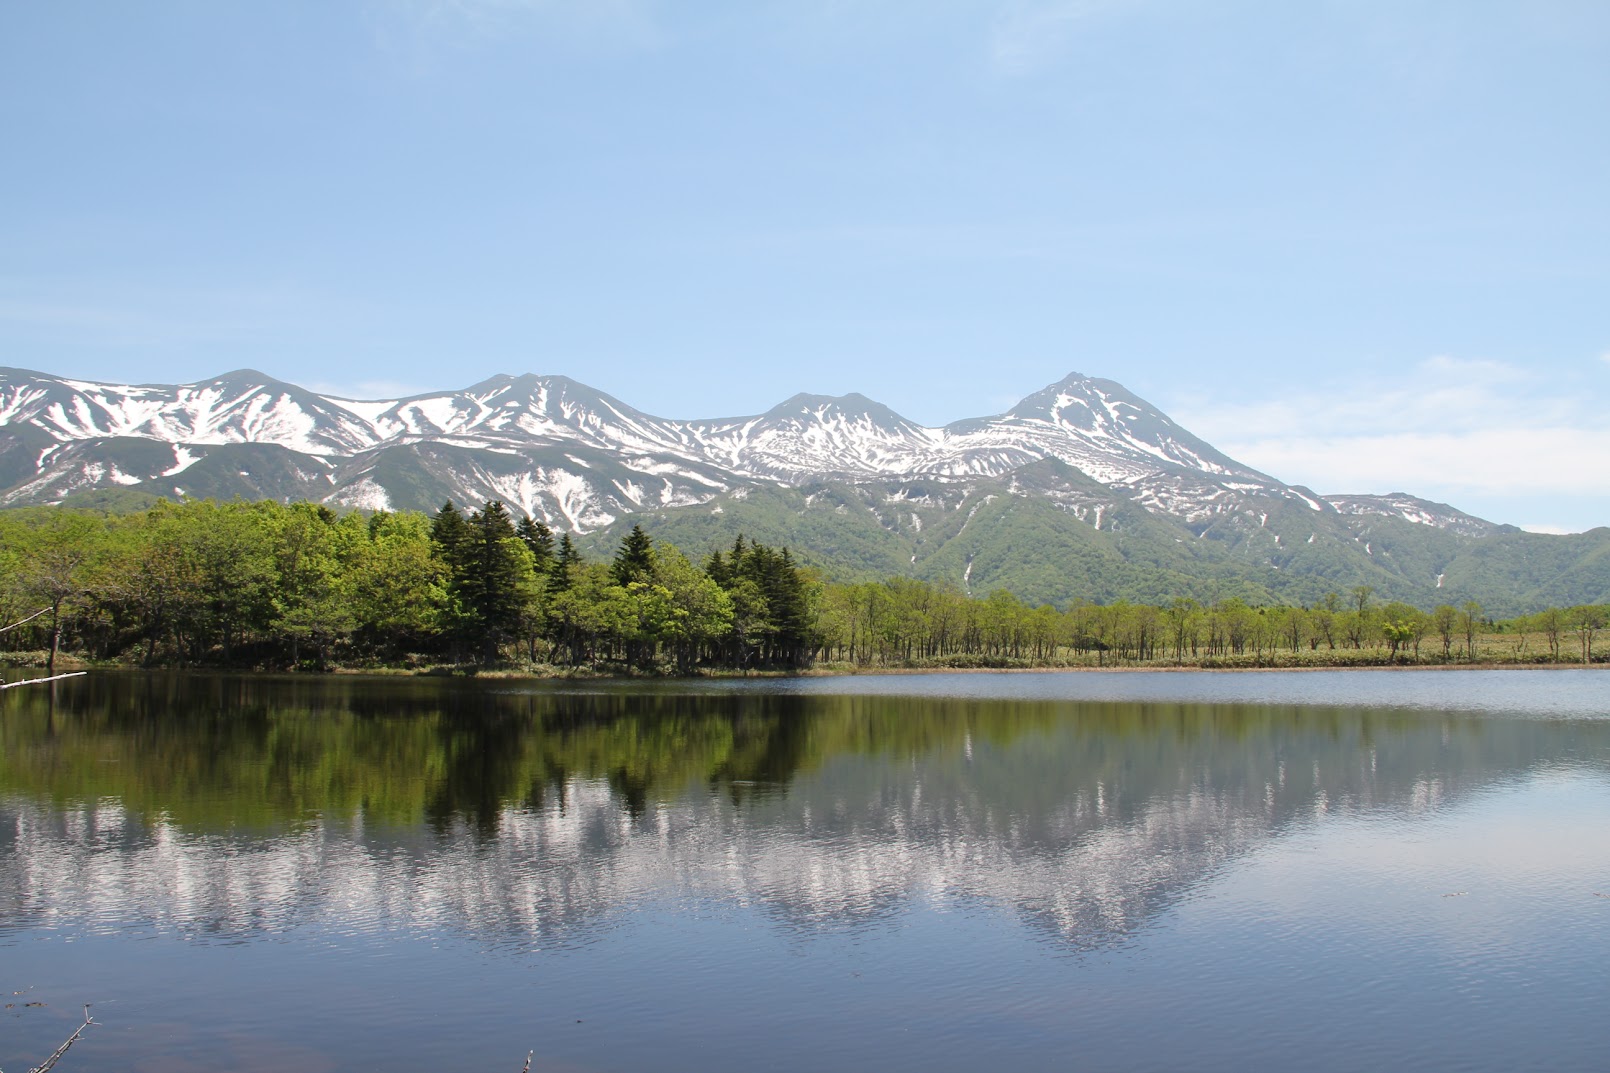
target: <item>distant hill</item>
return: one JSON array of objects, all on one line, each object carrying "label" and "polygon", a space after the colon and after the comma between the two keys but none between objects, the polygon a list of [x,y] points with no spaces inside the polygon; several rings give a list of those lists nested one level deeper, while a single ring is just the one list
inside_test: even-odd
[{"label": "distant hill", "polygon": [[1408,495],[1321,495],[1263,474],[1228,457],[1113,381],[1072,374],[1000,414],[928,429],[865,397],[798,395],[757,416],[686,421],[657,418],[564,376],[498,376],[462,390],[366,402],[323,396],[246,369],[187,385],[114,385],[0,368],[0,506],[69,502],[107,507],[190,497],[305,499],[351,508],[433,510],[447,499],[472,504],[495,498],[603,549],[634,523],[695,552],[727,545],[740,532],[783,546],[836,578],[912,575],[979,592],[1005,587],[1032,601],[1241,597],[1305,601],[1367,583],[1382,597],[1426,605],[1475,599],[1497,614],[1610,599],[1610,528],[1566,537],[1528,534]]}]

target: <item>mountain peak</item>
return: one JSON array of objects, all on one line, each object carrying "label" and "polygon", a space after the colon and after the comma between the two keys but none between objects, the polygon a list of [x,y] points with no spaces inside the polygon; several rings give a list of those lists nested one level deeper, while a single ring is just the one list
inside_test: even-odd
[{"label": "mountain peak", "polygon": [[228,384],[277,385],[280,381],[258,370],[250,368],[239,368],[218,375],[207,380],[197,382],[201,384]]},{"label": "mountain peak", "polygon": [[799,392],[775,406],[768,412],[789,411],[806,408],[833,407],[847,409],[853,409],[875,404],[865,396],[857,392],[839,396],[805,392]]},{"label": "mountain peak", "polygon": [[879,424],[911,426],[909,421],[885,405],[856,392],[836,396],[800,392],[774,407],[762,416],[776,418],[834,414],[852,417],[866,417]]},{"label": "mountain peak", "polygon": [[[1055,460],[1153,510],[1195,520],[1220,514],[1250,495],[1296,496],[1317,511],[1389,515],[1455,530],[1483,531],[1491,524],[1408,496],[1323,498],[1285,486],[1225,456],[1118,383],[1074,371],[1027,397],[1006,413],[927,429],[859,392],[836,395],[799,392],[761,415],[678,422],[645,414],[585,383],[559,375],[498,373],[468,388],[387,400],[337,400],[243,367],[194,384],[134,386],[84,382],[20,370],[0,370],[0,436],[44,433],[56,444],[115,439],[160,440],[174,447],[171,460],[143,478],[164,489],[207,447],[268,443],[317,458],[313,490],[344,502],[399,505],[419,481],[392,477],[393,490],[365,484],[379,450],[415,449],[442,489],[534,504],[540,499],[578,527],[594,508],[614,516],[665,504],[700,502],[733,483],[758,480],[792,484],[825,479],[865,480],[909,476],[945,481],[997,478],[1043,460]],[[29,483],[69,466],[70,452],[29,441],[10,453],[25,464],[0,491],[6,503],[55,494]],[[78,486],[127,482],[133,471],[88,462],[62,479]],[[485,451],[472,462],[446,461],[453,451]]]}]

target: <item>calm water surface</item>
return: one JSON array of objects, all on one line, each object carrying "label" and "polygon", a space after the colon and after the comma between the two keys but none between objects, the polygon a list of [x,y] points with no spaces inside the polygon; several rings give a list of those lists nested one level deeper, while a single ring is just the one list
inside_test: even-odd
[{"label": "calm water surface", "polygon": [[534,1070],[1606,1070],[1610,1060],[1610,674],[1593,671],[901,676],[655,686],[109,674],[0,695],[0,992],[0,1068],[28,1069],[70,1032],[85,1001],[101,1022],[57,1070],[515,1070],[534,1047]]}]

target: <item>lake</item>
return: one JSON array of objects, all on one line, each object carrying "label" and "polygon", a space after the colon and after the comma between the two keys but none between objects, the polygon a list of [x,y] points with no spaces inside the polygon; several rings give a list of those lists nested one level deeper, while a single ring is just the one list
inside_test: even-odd
[{"label": "lake", "polygon": [[28,1069],[71,1033],[88,1001],[98,1022],[56,1070],[517,1071],[534,1048],[533,1071],[1134,1070],[1605,1070],[1610,1056],[1610,674],[1595,670],[1465,671],[970,674],[648,684],[108,673],[0,694],[0,1069]]}]

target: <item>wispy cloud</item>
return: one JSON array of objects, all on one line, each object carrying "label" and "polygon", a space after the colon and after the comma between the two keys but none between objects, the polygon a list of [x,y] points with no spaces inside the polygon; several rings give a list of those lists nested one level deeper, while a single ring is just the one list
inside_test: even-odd
[{"label": "wispy cloud", "polygon": [[1120,6],[1125,0],[1015,0],[996,18],[990,34],[989,51],[992,66],[1006,74],[1025,74],[1037,70],[1057,57],[1084,25]]},{"label": "wispy cloud", "polygon": [[298,296],[274,291],[125,289],[70,297],[20,291],[7,295],[5,282],[0,280],[0,341],[19,346],[43,341],[95,346],[126,347],[220,343],[236,343],[257,337],[281,321],[299,302]]},{"label": "wispy cloud", "polygon": [[654,47],[663,37],[648,0],[383,0],[375,7],[390,40],[399,26],[407,33],[413,47],[475,48],[515,37],[536,36],[562,40],[566,45],[589,44],[596,46],[635,49]]},{"label": "wispy cloud", "polygon": [[1430,358],[1386,382],[1352,378],[1279,399],[1244,404],[1202,398],[1175,408],[1183,424],[1237,458],[1285,480],[1306,484],[1326,493],[1406,491],[1436,499],[1469,492],[1491,495],[1610,495],[1610,473],[1601,463],[1610,453],[1610,430],[1593,400],[1561,391],[1559,385],[1502,362]]}]

